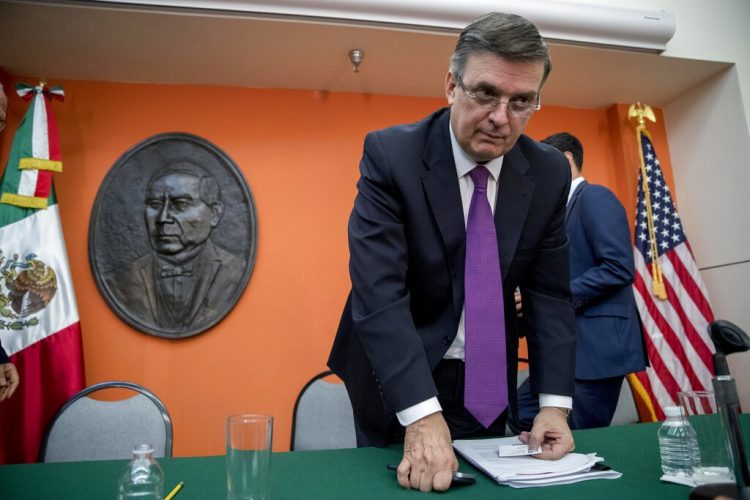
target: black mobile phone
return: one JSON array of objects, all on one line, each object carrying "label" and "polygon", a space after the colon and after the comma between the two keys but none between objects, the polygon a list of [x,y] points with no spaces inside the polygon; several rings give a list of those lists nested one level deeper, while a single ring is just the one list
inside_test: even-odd
[{"label": "black mobile phone", "polygon": [[[457,471],[453,473],[452,482],[452,486],[461,485],[465,485],[474,484],[476,481],[475,475],[470,473],[463,473]],[[393,464],[387,464],[387,469],[395,471],[397,470],[397,465]]]}]

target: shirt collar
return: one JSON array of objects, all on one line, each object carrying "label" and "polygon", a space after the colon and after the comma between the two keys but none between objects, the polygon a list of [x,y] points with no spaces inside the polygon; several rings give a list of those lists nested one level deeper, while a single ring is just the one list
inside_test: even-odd
[{"label": "shirt collar", "polygon": [[585,180],[583,176],[581,176],[577,178],[572,180],[569,193],[568,196],[567,202],[569,203],[575,190],[578,186],[580,184]]},{"label": "shirt collar", "polygon": [[[468,174],[472,169],[476,167],[477,162],[470,158],[458,143],[452,128],[452,126],[449,121],[450,136],[453,155],[456,167],[457,175],[459,178]],[[491,160],[484,165],[489,171],[496,183],[497,182],[503,162],[504,156],[499,157]]]}]

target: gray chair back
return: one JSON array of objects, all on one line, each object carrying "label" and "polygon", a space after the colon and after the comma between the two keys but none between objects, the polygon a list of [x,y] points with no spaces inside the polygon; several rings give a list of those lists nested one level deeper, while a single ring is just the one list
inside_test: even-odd
[{"label": "gray chair back", "polygon": [[639,416],[631,388],[627,378],[628,377],[624,377],[620,392],[617,406],[610,425],[621,425],[637,423],[639,422]]},{"label": "gray chair back", "polygon": [[305,385],[297,399],[293,413],[292,434],[290,447],[292,451],[352,448],[356,448],[356,439],[352,407],[344,384],[327,382],[325,378],[334,374],[329,371],[325,371],[315,376]]},{"label": "gray chair back", "polygon": [[[172,423],[166,408],[159,398],[144,387],[130,382],[111,381],[96,384],[86,388],[70,398],[57,413],[48,427],[43,441],[39,459],[40,462],[55,462],[120,459],[130,459],[134,446],[143,443],[153,445],[155,457],[172,457]],[[115,401],[101,401],[88,397],[92,393],[111,388],[123,388],[134,392],[133,396]]]},{"label": "gray chair back", "polygon": [[[621,386],[618,403],[610,425],[621,425],[639,423],[639,417],[631,388],[626,376]],[[529,377],[529,370],[525,369],[518,372],[517,386],[519,386]],[[512,435],[512,431],[508,428],[505,435]]]}]

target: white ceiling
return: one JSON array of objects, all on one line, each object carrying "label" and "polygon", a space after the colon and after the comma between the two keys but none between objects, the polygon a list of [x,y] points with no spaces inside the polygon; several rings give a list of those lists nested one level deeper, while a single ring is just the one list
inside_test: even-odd
[{"label": "white ceiling", "polygon": [[[13,75],[59,79],[213,85],[265,88],[287,88],[423,96],[443,96],[443,82],[457,32],[424,31],[380,26],[259,17],[227,13],[210,14],[192,11],[169,11],[118,6],[106,7],[79,2],[29,2],[0,0],[0,65]],[[543,103],[581,108],[601,108],[616,103],[642,102],[661,107],[730,65],[725,63],[671,58],[654,54],[550,43],[553,71],[542,93]],[[354,73],[347,54],[352,47],[364,50],[365,56],[359,73]]]}]

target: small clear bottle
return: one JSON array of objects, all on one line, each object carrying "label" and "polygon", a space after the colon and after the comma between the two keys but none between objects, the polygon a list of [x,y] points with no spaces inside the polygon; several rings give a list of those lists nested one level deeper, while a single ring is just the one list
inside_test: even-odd
[{"label": "small clear bottle", "polygon": [[164,478],[163,472],[153,455],[153,446],[146,444],[140,444],[133,449],[133,456],[120,480],[118,490],[118,500],[162,500],[163,496]]},{"label": "small clear bottle", "polygon": [[678,406],[664,407],[666,418],[659,429],[658,436],[661,460],[661,467],[664,474],[674,476],[690,476],[693,472],[693,467],[699,465],[699,450],[695,431],[683,414],[682,408]]}]

